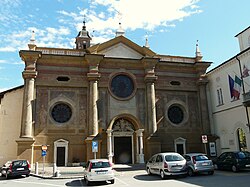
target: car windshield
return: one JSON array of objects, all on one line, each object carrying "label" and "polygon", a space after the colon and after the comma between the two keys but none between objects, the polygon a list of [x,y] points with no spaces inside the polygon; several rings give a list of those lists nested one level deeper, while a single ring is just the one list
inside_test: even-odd
[{"label": "car windshield", "polygon": [[13,167],[23,167],[27,166],[27,162],[24,160],[21,160],[13,162]]},{"label": "car windshield", "polygon": [[208,157],[204,155],[199,155],[192,157],[197,161],[209,160],[208,159]]},{"label": "car windshield", "polygon": [[246,158],[246,157],[250,158],[250,153],[248,152],[239,152],[238,154],[237,152],[237,157],[241,159]]},{"label": "car windshield", "polygon": [[167,162],[180,161],[184,160],[184,158],[182,156],[178,155],[174,155],[176,154],[172,155],[167,155],[166,154],[165,159]]},{"label": "car windshield", "polygon": [[98,168],[104,168],[111,167],[109,162],[106,162],[100,161],[98,162],[92,162],[92,167],[93,169]]},{"label": "car windshield", "polygon": [[9,167],[12,162],[11,161],[7,161],[4,165],[4,166]]}]

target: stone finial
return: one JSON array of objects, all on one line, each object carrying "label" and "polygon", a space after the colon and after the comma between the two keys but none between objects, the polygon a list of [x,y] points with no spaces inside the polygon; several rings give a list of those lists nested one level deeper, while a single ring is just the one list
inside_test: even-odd
[{"label": "stone finial", "polygon": [[28,43],[29,50],[35,50],[36,49],[35,38],[35,33],[33,30],[32,33],[29,44]]},{"label": "stone finial", "polygon": [[150,48],[148,41],[148,35],[146,35],[146,37],[145,41],[146,39],[144,47],[149,48]]},{"label": "stone finial", "polygon": [[202,57],[203,57],[201,52],[200,51],[198,42],[199,42],[197,39],[196,48],[196,52],[195,53],[197,61],[201,61]]},{"label": "stone finial", "polygon": [[125,31],[123,29],[121,25],[121,21],[119,24],[119,27],[116,32],[116,37],[120,36],[124,36],[125,35]]}]

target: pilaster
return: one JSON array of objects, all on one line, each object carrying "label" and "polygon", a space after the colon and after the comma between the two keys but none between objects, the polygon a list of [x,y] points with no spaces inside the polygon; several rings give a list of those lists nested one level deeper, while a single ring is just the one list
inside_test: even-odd
[{"label": "pilaster", "polygon": [[203,133],[207,134],[207,135],[211,134],[209,119],[209,115],[207,99],[206,90],[206,86],[208,82],[208,81],[205,75],[201,75],[197,83],[199,90],[199,97],[200,105],[201,117],[201,121],[203,128]]}]

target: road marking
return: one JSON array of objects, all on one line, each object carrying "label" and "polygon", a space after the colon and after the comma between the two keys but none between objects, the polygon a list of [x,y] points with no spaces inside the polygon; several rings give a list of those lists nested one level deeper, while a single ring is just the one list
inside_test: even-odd
[{"label": "road marking", "polygon": [[12,181],[18,183],[23,183],[28,184],[26,183],[31,184],[33,184],[42,185],[48,186],[61,187],[65,185],[60,185],[45,183],[39,183],[35,182],[21,181]]},{"label": "road marking", "polygon": [[115,177],[115,179],[127,186],[129,186],[129,184],[120,179],[119,179]]}]

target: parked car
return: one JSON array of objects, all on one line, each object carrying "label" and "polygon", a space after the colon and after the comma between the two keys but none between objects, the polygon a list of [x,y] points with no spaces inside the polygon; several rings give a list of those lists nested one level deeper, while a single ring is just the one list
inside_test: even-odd
[{"label": "parked car", "polygon": [[163,179],[170,175],[186,175],[187,173],[187,163],[184,157],[179,154],[180,153],[171,152],[167,152],[165,153],[159,153],[152,156],[148,161],[146,165],[146,170],[149,175],[152,174],[161,175],[159,176]]},{"label": "parked car", "polygon": [[215,169],[226,170],[231,170],[234,172],[236,172],[240,170],[250,169],[250,153],[246,151],[232,151],[230,152],[225,152],[220,155],[214,162]]},{"label": "parked car", "polygon": [[106,159],[92,159],[87,162],[84,172],[84,178],[86,182],[87,186],[88,185],[93,182],[102,181],[110,181],[113,185],[115,181],[114,173],[114,169],[113,171],[112,164]]},{"label": "parked car", "polygon": [[11,160],[13,161],[8,161],[2,166],[1,171],[2,176],[5,176],[7,180],[9,177],[13,177],[25,175],[27,177],[31,176],[30,175],[30,165],[28,160]]},{"label": "parked car", "polygon": [[189,176],[193,176],[194,174],[203,173],[208,173],[209,175],[213,175],[214,173],[214,168],[213,161],[208,158],[206,154],[200,153],[188,153],[183,155],[184,157],[187,161],[187,173]]}]

